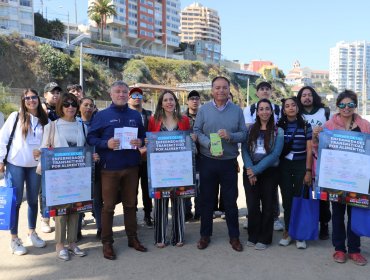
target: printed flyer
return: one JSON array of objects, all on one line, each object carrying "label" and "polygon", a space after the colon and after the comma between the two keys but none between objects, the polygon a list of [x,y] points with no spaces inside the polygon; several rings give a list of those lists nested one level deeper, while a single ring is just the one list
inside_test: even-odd
[{"label": "printed flyer", "polygon": [[92,200],[94,177],[94,164],[92,156],[94,149],[93,147],[68,147],[66,148],[42,149],[41,163],[42,167],[42,186],[43,198],[46,202],[46,206],[51,216],[57,216],[72,213],[79,213],[92,211]]},{"label": "printed flyer", "polygon": [[317,164],[316,186],[315,187],[316,197],[322,200],[326,200],[338,202],[360,207],[369,208],[370,190],[369,184],[370,180],[370,135],[356,132],[337,130],[330,131],[325,130],[320,133],[319,146],[319,154]]},{"label": "printed flyer", "polygon": [[148,166],[148,174],[149,192],[153,198],[169,197],[174,191],[176,196],[187,197],[195,196],[195,167],[194,144],[188,131],[173,131],[169,132],[147,132],[148,145],[147,148],[148,158],[147,162]]}]

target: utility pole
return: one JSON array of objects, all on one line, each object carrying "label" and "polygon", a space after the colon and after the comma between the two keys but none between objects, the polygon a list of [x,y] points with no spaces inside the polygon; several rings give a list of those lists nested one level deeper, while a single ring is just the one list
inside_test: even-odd
[{"label": "utility pole", "polygon": [[75,22],[77,26],[77,1],[75,0]]},{"label": "utility pole", "polygon": [[81,41],[80,46],[80,72],[79,83],[81,86],[83,91],[84,91],[83,78],[83,44]]}]

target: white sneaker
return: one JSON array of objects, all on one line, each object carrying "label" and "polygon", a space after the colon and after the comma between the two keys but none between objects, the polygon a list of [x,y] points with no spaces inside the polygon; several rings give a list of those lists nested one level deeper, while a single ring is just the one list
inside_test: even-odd
[{"label": "white sneaker", "polygon": [[214,211],[214,216],[217,218],[221,217],[221,216],[223,212],[219,211]]},{"label": "white sneaker", "polygon": [[221,219],[224,219],[225,221],[226,217],[225,212],[221,212],[222,214],[221,215]]},{"label": "white sneaker", "polygon": [[35,247],[40,248],[42,248],[46,246],[46,242],[39,237],[38,236],[36,232],[32,232],[31,235],[28,235],[28,240],[29,244],[30,244]]},{"label": "white sneaker", "polygon": [[87,223],[84,218],[82,218],[81,225],[81,227],[85,227],[87,224]]},{"label": "white sneaker", "polygon": [[41,231],[45,233],[50,233],[52,231],[50,225],[50,219],[48,218],[43,218],[41,222]]},{"label": "white sneaker", "polygon": [[10,247],[12,254],[19,255],[23,255],[27,253],[27,249],[23,246],[21,239],[17,238],[13,239],[11,241]]},{"label": "white sneaker", "polygon": [[281,219],[278,219],[274,221],[274,230],[277,231],[282,231],[284,230],[284,226],[280,220]]},{"label": "white sneaker", "polygon": [[298,249],[306,249],[307,247],[306,243],[305,241],[301,241],[297,240],[296,243],[297,250]]},{"label": "white sneaker", "polygon": [[255,249],[258,250],[263,250],[267,249],[267,245],[259,242],[255,245]]},{"label": "white sneaker", "polygon": [[248,219],[246,219],[243,224],[243,228],[246,229],[248,229]]},{"label": "white sneaker", "polygon": [[288,246],[291,242],[292,240],[288,233],[289,232],[284,231],[282,239],[279,241],[279,245],[284,246]]}]

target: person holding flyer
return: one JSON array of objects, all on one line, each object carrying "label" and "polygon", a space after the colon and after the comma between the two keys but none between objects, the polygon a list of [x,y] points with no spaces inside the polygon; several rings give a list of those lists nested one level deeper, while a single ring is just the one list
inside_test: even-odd
[{"label": "person holding flyer", "polygon": [[[11,113],[0,132],[0,172],[4,172],[4,160],[7,154],[6,176],[10,178],[12,185],[16,190],[16,213],[15,224],[11,231],[11,241],[10,248],[12,253],[16,255],[23,255],[27,253],[27,249],[22,245],[22,241],[18,236],[18,232],[19,210],[23,199],[24,184],[26,181],[26,186],[28,209],[28,226],[29,230],[28,237],[28,242],[35,247],[41,248],[46,246],[45,241],[40,238],[35,231],[38,208],[38,195],[40,191],[41,181],[41,176],[35,173],[37,164],[32,151],[40,148],[44,127],[48,122],[48,117],[42,107],[40,98],[37,92],[32,89],[25,89],[22,95],[20,111]],[[11,143],[8,154],[7,152],[7,143]],[[14,140],[9,140],[12,136]]]},{"label": "person holding flyer", "polygon": [[[124,209],[124,217],[125,231],[128,238],[128,247],[131,247],[140,252],[146,252],[147,250],[138,239],[137,234],[136,204],[137,198],[138,170],[140,162],[140,153],[137,148],[141,147],[144,142],[145,133],[140,113],[128,107],[129,89],[128,85],[124,82],[119,80],[114,82],[110,88],[110,96],[112,100],[112,104],[107,108],[96,113],[92,121],[87,138],[90,145],[95,146],[101,158],[99,165],[101,172],[103,205],[102,214],[102,227],[101,238],[103,246],[103,257],[110,260],[116,259],[116,254],[113,248],[113,224],[114,212],[119,192]],[[125,135],[123,130],[132,130],[127,134],[131,137],[124,137],[118,138],[119,133],[116,132],[121,130],[120,135]],[[132,133],[135,129],[137,134]],[[121,148],[124,146],[129,148]]]},{"label": "person holding flyer", "polygon": [[[348,256],[355,264],[363,266],[367,264],[367,260],[361,253],[360,245],[361,247],[360,237],[353,232],[351,228],[351,211],[352,207],[348,205],[336,202],[332,202],[332,243],[335,249],[333,256],[334,261],[340,263],[346,262]],[[334,115],[330,120],[325,123],[323,127],[330,130],[339,130],[354,131],[370,134],[370,123],[355,112],[358,102],[357,95],[352,91],[346,90],[338,95],[336,102],[339,112]],[[314,145],[318,145],[318,133],[314,133]],[[347,210],[347,230],[345,226],[345,214]],[[346,243],[347,238],[348,255],[346,255],[347,252]]]},{"label": "person holding flyer", "polygon": [[[59,99],[56,108],[56,112],[60,118],[48,124],[45,128],[45,132],[43,136],[41,148],[49,148],[50,144],[53,148],[62,147],[78,147],[86,145],[86,139],[87,127],[75,119],[78,111],[79,102],[76,96],[70,93],[66,93]],[[86,256],[86,252],[82,250],[76,245],[78,230],[78,213],[71,213],[71,214],[55,217],[55,237],[57,258],[66,261],[70,260],[70,254],[81,257]],[[93,155],[94,161],[99,161],[99,156],[95,152]],[[66,240],[68,243],[68,248],[63,247]],[[53,139],[53,143],[49,143],[49,139]],[[54,136],[50,134],[54,132]]]},{"label": "person holding flyer", "polygon": [[[190,125],[189,118],[181,115],[180,106],[176,96],[171,90],[166,90],[159,96],[155,114],[149,119],[148,132],[169,131],[181,130],[183,131],[190,130]],[[172,214],[171,244],[181,248],[184,243],[185,221],[185,199],[180,197],[176,197],[176,193],[174,189],[171,192]],[[164,198],[155,198],[155,211],[154,215],[155,225],[155,243],[158,248],[164,248],[166,245],[166,235],[168,219],[168,208],[169,198]]]}]

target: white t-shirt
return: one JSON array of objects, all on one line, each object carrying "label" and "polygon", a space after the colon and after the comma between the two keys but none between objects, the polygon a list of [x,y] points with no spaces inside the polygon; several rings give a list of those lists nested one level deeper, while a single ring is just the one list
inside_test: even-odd
[{"label": "white t-shirt", "polygon": [[[254,124],[256,121],[256,115],[257,107],[254,111],[252,115],[251,114],[251,106],[246,106],[248,107],[244,108],[243,113],[246,125],[247,124]],[[281,107],[275,104],[272,104],[273,108],[274,118],[275,118],[275,122],[276,124],[279,119],[281,114]],[[275,108],[276,106],[279,107],[279,115],[276,115],[275,112]],[[255,103],[255,108],[257,104],[258,103]]]},{"label": "white t-shirt", "polygon": [[[323,108],[319,108],[315,113],[311,114],[303,113],[302,115],[306,121],[310,124],[311,124],[312,128],[316,127],[317,126],[322,126],[327,120],[325,114],[325,109]],[[330,116],[329,114],[329,118],[330,120]]]}]

